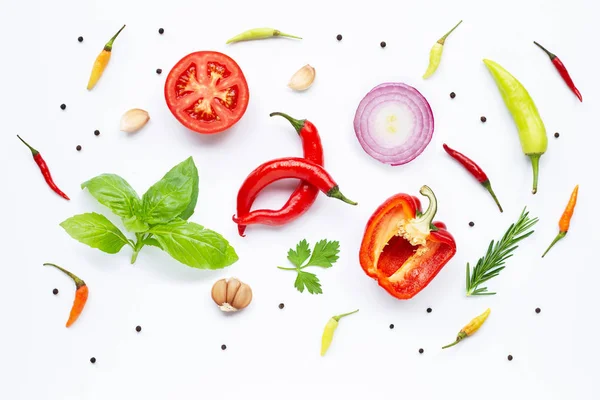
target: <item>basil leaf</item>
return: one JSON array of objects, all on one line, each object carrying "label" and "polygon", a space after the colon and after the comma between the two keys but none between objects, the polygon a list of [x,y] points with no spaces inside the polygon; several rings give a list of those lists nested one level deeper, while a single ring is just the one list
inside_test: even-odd
[{"label": "basil leaf", "polygon": [[194,180],[198,175],[197,169],[191,156],[184,161],[173,168],[159,181],[149,188],[142,198],[142,213],[146,222],[152,225],[166,223],[174,219],[186,210],[192,199]]},{"label": "basil leaf", "polygon": [[142,220],[137,216],[135,215],[127,218],[123,218],[123,223],[125,227],[129,232],[136,233],[140,233],[148,231],[150,227],[147,223]]},{"label": "basil leaf", "polygon": [[87,213],[76,215],[64,221],[60,224],[71,237],[82,243],[110,254],[114,254],[119,252],[123,246],[130,243],[121,231],[103,215],[95,213]]},{"label": "basil leaf", "polygon": [[177,260],[184,264],[194,268],[207,269],[220,269],[230,265],[237,261],[238,257],[234,249],[229,245],[228,241],[219,234],[195,223],[188,222],[178,219],[167,224],[154,226],[150,231],[164,250]]},{"label": "basil leaf", "polygon": [[115,214],[125,219],[135,215],[140,206],[140,200],[138,195],[135,191],[124,179],[117,175],[113,174],[102,174],[87,181],[80,185],[82,189],[87,188],[89,192],[98,202],[107,207]]},{"label": "basil leaf", "polygon": [[[187,207],[178,217],[182,219],[187,220],[193,215],[197,202],[199,190],[199,180],[197,168],[194,175],[191,199]],[[194,169],[196,168],[194,164]]]},{"label": "basil leaf", "polygon": [[146,245],[156,247],[160,249],[163,249],[159,242],[154,238],[153,237],[149,237],[145,239],[144,239],[143,243]]}]

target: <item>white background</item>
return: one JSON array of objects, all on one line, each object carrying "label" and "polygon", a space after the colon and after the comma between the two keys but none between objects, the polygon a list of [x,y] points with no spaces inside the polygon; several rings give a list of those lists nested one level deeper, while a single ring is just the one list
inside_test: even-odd
[{"label": "white background", "polygon": [[[0,281],[0,399],[76,399],[317,398],[476,398],[597,399],[598,356],[598,220],[597,111],[600,107],[597,59],[597,1],[367,1],[220,1],[15,1],[3,0],[0,29],[2,36],[1,86],[2,262]],[[140,194],[176,164],[192,154],[200,173],[200,194],[193,220],[221,233],[233,243],[241,260],[223,271],[202,271],[182,266],[158,249],[144,248],[133,267],[127,247],[118,255],[107,255],[72,240],[57,224],[72,215],[93,210],[111,215],[78,186],[99,173],[116,173],[127,179]],[[458,244],[457,254],[424,291],[410,301],[396,301],[362,272],[357,259],[365,222],[376,207],[393,193],[416,194],[423,183],[432,186],[440,201],[438,219],[445,221]],[[301,144],[287,121],[267,117],[273,110],[312,120],[321,132],[327,167],[347,196],[360,202],[355,208],[322,195],[304,217],[281,229],[251,227],[242,239],[231,221],[238,187],[251,170],[268,159],[301,154]],[[184,129],[170,114],[163,98],[163,83],[170,68],[183,56],[198,49],[224,51],[239,63],[249,83],[251,99],[245,116],[231,131],[206,138]],[[391,80],[417,87],[431,103],[436,125],[433,140],[424,153],[408,165],[392,168],[377,162],[362,152],[351,124],[359,101],[374,85]],[[549,148],[542,158],[539,193],[531,195],[531,166],[520,148],[516,129],[481,58],[498,61],[524,84],[536,102],[548,130]],[[525,206],[540,219],[534,235],[523,243],[500,276],[488,284],[499,295],[467,299],[464,293],[465,263],[475,263],[492,239],[499,239]],[[275,269],[286,264],[286,251],[304,237],[312,244],[323,237],[341,241],[341,257],[332,269],[316,271],[323,284],[324,295],[301,294],[293,288],[294,273]],[[236,316],[223,315],[212,302],[209,291],[214,280],[235,275],[252,286],[255,297],[250,307]],[[487,172],[506,211],[501,215],[486,192],[441,149],[444,142],[475,158]],[[81,276],[90,286],[90,299],[81,317],[69,330],[64,327],[72,301],[73,284],[59,272],[41,264],[54,261]],[[225,46],[225,40],[247,28],[269,26],[304,37],[303,41],[271,40]],[[112,60],[95,90],[85,90],[92,62],[108,38],[125,22],[127,27],[115,43]],[[580,183],[580,198],[568,236],[543,260],[539,257],[558,231],[557,223],[573,187]],[[17,133],[43,153],[59,186],[72,197],[69,203],[49,191]],[[441,67],[431,80],[422,81],[431,45],[460,19],[465,20],[447,41]],[[584,96],[580,104],[533,41],[539,41],[562,58]],[[152,119],[142,131],[130,135],[117,131],[121,113],[134,106],[148,110]],[[320,337],[328,317],[359,308],[360,312],[342,321],[327,357],[319,357]],[[441,351],[463,325],[490,306],[492,313],[482,330],[452,349]],[[317,68],[317,80],[309,91],[297,94],[285,87],[290,75],[307,62]],[[280,207],[295,184],[285,183],[261,197],[258,206]]]}]

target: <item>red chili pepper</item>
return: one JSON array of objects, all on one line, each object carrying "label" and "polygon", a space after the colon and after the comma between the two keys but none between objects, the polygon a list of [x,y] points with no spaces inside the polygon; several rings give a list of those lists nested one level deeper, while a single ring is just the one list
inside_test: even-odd
[{"label": "red chili pepper", "polygon": [[[320,166],[312,162],[302,158],[280,158],[264,163],[251,172],[242,185],[238,193],[238,204],[242,203],[250,199],[255,198],[259,191],[257,188],[262,188],[278,180],[292,178],[300,179],[316,187],[328,196],[339,199],[349,204],[355,205],[358,204],[348,199],[341,193],[337,184],[329,174]],[[236,222],[236,216],[232,217]]]},{"label": "red chili pepper", "polygon": [[66,324],[67,328],[71,326],[78,318],[82,312],[88,298],[88,288],[85,282],[70,272],[55,264],[49,263],[45,263],[44,266],[51,266],[56,268],[60,270],[67,275],[73,280],[76,285],[76,289],[75,298],[71,310],[69,318]]},{"label": "red chili pepper", "polygon": [[[240,236],[243,236],[247,225],[256,224],[262,224],[274,226],[283,225],[295,219],[306,212],[315,201],[319,193],[319,189],[312,185],[304,181],[299,184],[286,203],[280,210],[271,210],[261,209],[250,212],[251,206],[258,194],[264,187],[253,187],[255,193],[253,197],[238,197],[237,210],[237,216],[232,219],[238,224],[238,229]],[[323,167],[323,151],[319,134],[317,128],[309,121],[305,120],[297,120],[284,113],[275,112],[270,114],[271,117],[277,115],[284,117],[292,124],[300,136],[303,146],[304,158],[317,164]]]},{"label": "red chili pepper", "polygon": [[419,199],[406,194],[398,194],[391,197],[378,208],[368,221],[363,238],[359,255],[360,263],[364,271],[389,293],[399,299],[410,299],[427,286],[456,252],[456,244],[452,236],[446,229],[446,225],[440,222],[432,222],[437,210],[437,201],[433,192],[428,186],[422,186],[420,193],[430,199],[429,208],[423,214]]},{"label": "red chili pepper", "polygon": [[51,175],[47,165],[39,152],[33,148],[18,135],[17,136],[30,150],[32,154],[34,160],[38,166],[46,182],[51,189],[62,197],[66,199],[66,200],[70,200],[68,196],[59,189],[54,182]]},{"label": "red chili pepper", "polygon": [[473,176],[480,182],[482,186],[486,188],[493,198],[499,208],[500,212],[504,212],[491,186],[490,180],[482,169],[472,160],[463,154],[451,148],[445,144],[443,144],[444,150],[452,157],[456,160]]},{"label": "red chili pepper", "polygon": [[582,103],[582,96],[579,91],[576,87],[566,68],[560,59],[554,54],[549,51],[541,45],[534,41],[534,44],[540,48],[547,54],[557,70],[565,82],[568,86]]}]

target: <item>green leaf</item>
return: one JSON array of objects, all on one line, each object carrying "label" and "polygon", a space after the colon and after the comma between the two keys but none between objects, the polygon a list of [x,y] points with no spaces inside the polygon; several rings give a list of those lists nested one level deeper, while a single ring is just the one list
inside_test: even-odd
[{"label": "green leaf", "polygon": [[146,222],[152,225],[157,224],[163,224],[173,220],[186,211],[192,200],[194,181],[198,177],[197,169],[192,158],[190,157],[173,168],[159,181],[149,188],[142,198],[142,213]]},{"label": "green leaf", "polygon": [[153,246],[158,248],[162,250],[163,249],[159,242],[154,238],[153,237],[149,237],[143,240],[144,245]]},{"label": "green leaf", "polygon": [[127,218],[123,218],[123,223],[125,227],[129,232],[136,233],[142,233],[147,231],[151,228],[147,223],[140,219],[140,217],[135,215]]},{"label": "green leaf", "polygon": [[324,239],[316,243],[311,258],[306,266],[317,266],[327,268],[331,267],[338,259],[339,247],[339,241],[328,241]]},{"label": "green leaf", "polygon": [[102,174],[87,181],[81,184],[82,189],[87,188],[89,192],[98,202],[107,207],[115,214],[125,219],[134,216],[140,205],[140,200],[138,195],[135,191],[124,179],[117,175],[113,174]]},{"label": "green leaf", "polygon": [[319,280],[316,275],[308,272],[298,270],[298,274],[296,279],[294,285],[299,292],[303,293],[305,286],[310,294],[322,294],[321,286]]},{"label": "green leaf", "polygon": [[179,216],[182,219],[187,220],[193,215],[197,202],[199,190],[199,181],[198,172],[195,165],[191,162],[195,171],[193,174],[192,191],[191,199],[187,207]]},{"label": "green leaf", "polygon": [[197,224],[178,219],[167,224],[152,227],[149,232],[152,233],[162,249],[167,252],[174,258],[184,264],[194,268],[207,269],[220,269],[230,265],[237,261],[238,257],[235,251],[221,235]]},{"label": "green leaf", "polygon": [[60,224],[70,236],[82,243],[110,254],[118,253],[125,244],[131,245],[129,241],[119,229],[103,215],[95,213],[86,213],[84,214],[76,215],[64,221]]},{"label": "green leaf", "polygon": [[297,267],[300,268],[305,261],[310,257],[311,253],[309,245],[305,239],[304,239],[298,243],[296,247],[296,252],[292,248],[288,252],[288,260]]}]

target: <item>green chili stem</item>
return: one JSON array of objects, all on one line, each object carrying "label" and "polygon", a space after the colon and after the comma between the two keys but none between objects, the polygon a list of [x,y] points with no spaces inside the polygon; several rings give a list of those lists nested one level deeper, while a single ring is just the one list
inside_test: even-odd
[{"label": "green chili stem", "polygon": [[75,275],[61,267],[55,264],[51,263],[45,263],[42,265],[47,266],[51,266],[58,269],[67,275],[75,282],[77,290],[81,287],[86,285],[84,281]]},{"label": "green chili stem", "polygon": [[567,232],[565,232],[561,231],[555,238],[545,252],[543,253],[542,258],[546,255],[551,248],[560,240],[566,236]]},{"label": "green chili stem", "polygon": [[498,199],[495,194],[491,186],[491,184],[489,180],[482,182],[482,184],[487,190],[493,198],[498,207],[501,213],[503,210]]},{"label": "green chili stem", "polygon": [[338,186],[335,186],[327,192],[327,196],[329,197],[336,198],[348,204],[353,205],[359,204],[345,197],[340,191]]},{"label": "green chili stem", "polygon": [[461,330],[457,336],[456,340],[452,343],[448,345],[442,347],[442,349],[445,349],[453,346],[457,344],[466,337],[467,337],[467,334]]},{"label": "green chili stem", "polygon": [[125,27],[127,25],[123,25],[119,31],[108,41],[104,47],[104,51],[105,50],[109,52],[112,51],[112,47],[114,42],[117,37]]},{"label": "green chili stem", "polygon": [[34,157],[38,154],[39,154],[39,152],[22,139],[19,135],[16,136],[29,148],[31,152]]},{"label": "green chili stem", "polygon": [[297,39],[302,39],[301,37],[285,33],[282,32],[278,30],[274,30],[273,35],[274,36],[279,36],[292,38]]},{"label": "green chili stem", "polygon": [[537,193],[538,180],[539,170],[539,162],[541,155],[542,154],[529,154],[530,160],[531,158],[533,173],[533,184],[532,193],[535,194]]},{"label": "green chili stem", "polygon": [[304,126],[306,120],[299,120],[295,119],[284,113],[280,112],[274,112],[270,114],[270,117],[277,116],[281,116],[288,120],[296,130],[299,134],[300,133]]},{"label": "green chili stem", "polygon": [[454,27],[438,40],[437,43],[444,45],[445,43],[446,38],[464,21],[460,20]]},{"label": "green chili stem", "polygon": [[545,48],[537,42],[535,40],[533,43],[543,50],[549,57],[551,61],[552,60],[557,57],[556,56],[556,55],[552,53]]},{"label": "green chili stem", "polygon": [[358,309],[348,313],[342,314],[333,317],[331,318],[339,322],[340,319],[344,317],[358,312],[360,310]]}]

